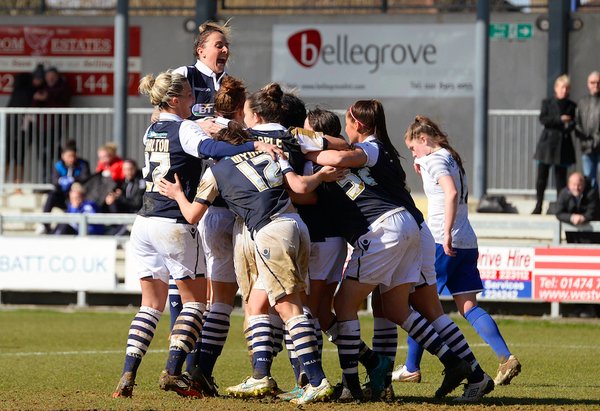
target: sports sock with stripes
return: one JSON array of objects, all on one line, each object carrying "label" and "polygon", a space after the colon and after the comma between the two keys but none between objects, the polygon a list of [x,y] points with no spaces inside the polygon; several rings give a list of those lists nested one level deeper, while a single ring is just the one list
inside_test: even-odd
[{"label": "sports sock with stripes", "polygon": [[179,375],[187,355],[194,347],[199,338],[202,325],[202,314],[205,310],[206,304],[197,302],[188,302],[183,304],[183,307],[179,315],[171,332],[169,352],[166,368],[167,372],[171,375]]},{"label": "sports sock with stripes", "polygon": [[135,376],[138,368],[154,336],[155,331],[162,314],[162,312],[147,306],[141,306],[131,323],[129,331],[123,373],[130,372]]}]

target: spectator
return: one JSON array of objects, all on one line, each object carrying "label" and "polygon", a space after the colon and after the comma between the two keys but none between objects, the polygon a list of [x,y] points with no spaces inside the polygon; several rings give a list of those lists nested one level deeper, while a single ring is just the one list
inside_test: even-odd
[{"label": "spectator", "polygon": [[96,168],[96,173],[101,172],[103,176],[108,177],[108,176],[112,177],[113,181],[118,184],[122,183],[124,179],[123,170],[123,161],[117,154],[117,146],[113,143],[106,143],[105,145],[99,148],[97,152],[98,156],[98,164]]},{"label": "spectator", "polygon": [[[23,181],[23,167],[25,154],[29,144],[24,144],[27,139],[27,135],[23,126],[25,118],[21,124],[17,124],[18,115],[12,115],[8,114],[9,118],[13,116],[14,120],[7,121],[7,131],[6,140],[7,144],[6,157],[7,171],[7,178],[10,178],[11,170],[14,175],[14,183],[18,184]],[[14,83],[13,90],[8,103],[7,107],[31,107],[33,100],[34,89],[33,82],[33,73],[17,73],[14,78]]]},{"label": "spectator", "polygon": [[566,185],[568,167],[575,163],[575,153],[571,135],[575,125],[574,119],[576,106],[574,102],[568,99],[570,88],[570,81],[568,75],[561,75],[556,80],[554,86],[554,96],[543,100],[539,119],[544,128],[538,141],[534,157],[537,162],[536,195],[537,202],[532,214],[541,214],[545,190],[547,185],[550,167],[554,167],[556,189],[558,194]]},{"label": "spectator", "polygon": [[[104,202],[105,206],[105,211],[112,213],[136,213],[141,209],[143,196],[146,189],[146,183],[139,174],[137,165],[135,161],[130,159],[123,160],[123,168],[124,181],[112,192],[107,195]],[[109,227],[106,234],[113,235],[128,235],[128,230],[126,225],[118,225]]]},{"label": "spectator", "polygon": [[[49,193],[42,211],[49,214],[55,206],[65,211],[67,208],[67,197],[72,184],[76,182],[83,183],[90,177],[90,167],[88,161],[77,157],[76,146],[74,141],[70,139],[61,150],[61,159],[55,163],[52,172],[52,183],[55,185],[54,190]],[[38,228],[37,233],[41,234],[50,232],[50,224],[45,224]]]},{"label": "spectator", "polygon": [[600,201],[597,189],[588,184],[582,173],[578,172],[574,172],[569,177],[567,185],[559,194],[556,206],[556,216],[560,221],[574,225],[581,225],[593,220],[599,219],[600,207]]},{"label": "spectator", "polygon": [[598,188],[597,178],[598,166],[600,162],[600,71],[593,71],[588,76],[587,83],[589,95],[581,99],[578,104],[576,111],[575,120],[576,123],[575,134],[579,140],[581,145],[583,174],[590,184],[592,188]]},{"label": "spectator", "polygon": [[58,71],[55,67],[50,67],[44,72],[45,87],[41,87],[34,95],[34,99],[38,102],[40,106],[47,107],[67,107],[70,105],[71,93],[69,86],[66,80]]},{"label": "spectator", "polygon": [[[58,71],[54,66],[46,70],[44,74],[45,86],[38,89],[34,94],[34,105],[39,107],[48,108],[58,108],[70,106],[71,92],[66,79]],[[49,164],[58,153],[58,145],[65,125],[64,117],[53,115],[45,115],[41,109],[39,119],[40,123],[39,130],[41,134],[40,148],[42,165],[42,170],[46,171],[50,169]],[[49,182],[49,176],[44,174],[43,179],[45,182]]]},{"label": "spectator", "polygon": [[[76,182],[71,185],[68,196],[69,198],[66,213],[76,213],[89,214],[98,213],[98,206],[93,202],[85,199],[85,189],[80,183]],[[61,235],[78,234],[79,226],[76,222],[72,224],[59,224],[55,229],[54,234]],[[88,224],[87,231],[87,235],[99,235],[104,234],[105,228],[103,225],[93,224]]]}]

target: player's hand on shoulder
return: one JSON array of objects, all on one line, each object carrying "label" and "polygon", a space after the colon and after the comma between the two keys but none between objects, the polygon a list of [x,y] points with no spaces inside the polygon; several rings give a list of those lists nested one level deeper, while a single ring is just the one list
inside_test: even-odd
[{"label": "player's hand on shoulder", "polygon": [[270,144],[259,141],[255,141],[254,146],[255,150],[269,154],[276,162],[278,158],[287,159],[286,153],[280,148],[275,145]]},{"label": "player's hand on shoulder", "polygon": [[179,193],[183,193],[179,179],[176,173],[174,176],[175,180],[175,183],[172,183],[164,178],[160,179],[157,184],[159,189],[159,193],[167,197],[172,199],[176,199],[176,198]]},{"label": "player's hand on shoulder", "polygon": [[216,123],[214,119],[208,119],[204,120],[197,120],[196,123],[204,132],[210,135],[212,135],[218,133],[224,126]]}]

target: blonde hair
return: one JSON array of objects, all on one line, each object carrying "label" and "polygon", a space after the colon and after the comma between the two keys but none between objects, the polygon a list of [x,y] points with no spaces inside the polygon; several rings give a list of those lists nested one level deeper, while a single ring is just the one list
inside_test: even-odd
[{"label": "blonde hair", "polygon": [[144,76],[140,81],[139,87],[138,89],[141,94],[148,95],[150,103],[154,106],[163,109],[167,107],[171,107],[170,103],[172,98],[181,96],[185,88],[189,84],[186,77],[180,74],[168,70],[159,74],[156,78],[151,74]]},{"label": "blonde hair", "polygon": [[555,86],[560,83],[562,83],[568,86],[570,86],[570,79],[568,75],[566,74],[564,74],[560,76],[555,80],[554,85]]},{"label": "blonde hair", "polygon": [[113,142],[109,142],[98,148],[98,151],[104,151],[110,155],[110,157],[115,157],[117,154],[117,145]]},{"label": "blonde hair", "polygon": [[72,192],[77,192],[82,194],[83,195],[87,194],[86,193],[86,190],[84,186],[80,183],[79,182],[75,182],[71,185],[70,190]]},{"label": "blonde hair", "polygon": [[227,20],[223,25],[213,22],[207,21],[200,25],[198,29],[199,32],[195,39],[194,44],[194,55],[198,60],[199,56],[197,51],[199,47],[204,45],[210,35],[216,32],[222,34],[229,43],[229,36],[231,32],[231,28],[229,25],[230,20]]}]

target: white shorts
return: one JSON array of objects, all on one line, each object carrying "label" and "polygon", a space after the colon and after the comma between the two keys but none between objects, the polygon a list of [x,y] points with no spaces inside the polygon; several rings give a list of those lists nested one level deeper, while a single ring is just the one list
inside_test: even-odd
[{"label": "white shorts", "polygon": [[256,264],[259,278],[267,293],[271,306],[274,306],[277,301],[284,296],[305,290],[310,250],[310,238],[307,227],[297,213],[285,213],[273,218],[271,222],[254,234],[254,242],[256,249]]},{"label": "white shorts", "polygon": [[309,262],[309,276],[310,280],[325,280],[327,284],[336,283],[340,281],[342,274],[348,251],[348,245],[346,241],[343,237],[327,237],[324,242],[311,242]]},{"label": "white shorts", "polygon": [[437,283],[435,264],[436,258],[436,245],[432,233],[426,224],[422,222],[420,233],[421,249],[422,257],[421,272],[419,280],[415,283],[415,287],[418,287],[426,285],[436,285]]},{"label": "white shorts", "polygon": [[137,215],[131,231],[130,243],[138,264],[138,278],[152,277],[168,284],[169,280],[169,274],[176,280],[189,278],[194,279],[198,276],[204,276],[205,270],[204,257],[202,251],[199,233],[195,225],[185,224],[179,224],[170,219],[154,217],[144,217]]},{"label": "white shorts", "polygon": [[366,284],[379,285],[380,291],[384,293],[399,285],[418,282],[422,263],[419,227],[410,213],[401,207],[384,214],[369,227],[369,231],[359,238],[355,245],[345,273],[345,277]]},{"label": "white shorts", "polygon": [[241,218],[236,217],[234,222],[233,233],[233,239],[234,253],[233,257],[236,277],[238,285],[244,301],[248,300],[250,291],[254,286],[258,278],[258,271],[256,266],[255,253],[255,246],[249,231]]},{"label": "white shorts", "polygon": [[198,227],[201,234],[202,244],[206,258],[207,276],[210,280],[223,282],[236,283],[236,278],[233,259],[233,240],[232,235],[235,216],[230,210],[224,207],[219,207],[211,206],[200,221]]}]

